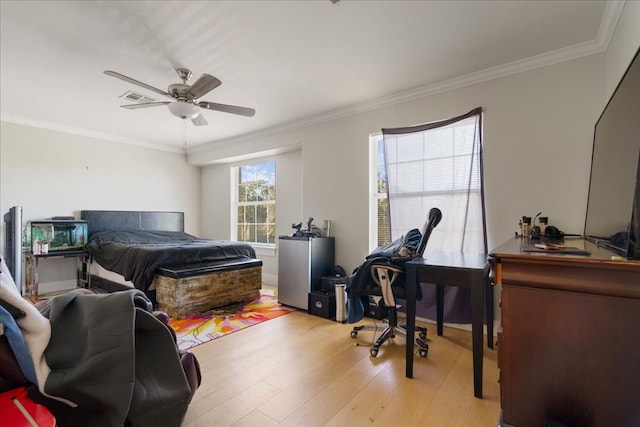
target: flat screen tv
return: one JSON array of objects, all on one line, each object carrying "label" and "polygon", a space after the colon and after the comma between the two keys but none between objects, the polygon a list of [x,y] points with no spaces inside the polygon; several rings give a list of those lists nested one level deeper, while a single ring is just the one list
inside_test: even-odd
[{"label": "flat screen tv", "polygon": [[595,126],[590,181],[584,232],[584,237],[627,259],[640,259],[640,104],[640,50],[639,48]]}]

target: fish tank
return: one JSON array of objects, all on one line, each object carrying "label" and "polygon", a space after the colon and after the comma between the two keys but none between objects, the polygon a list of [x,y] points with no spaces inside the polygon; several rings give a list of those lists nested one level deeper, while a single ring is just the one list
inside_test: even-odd
[{"label": "fish tank", "polygon": [[[30,221],[26,231],[26,244],[33,249],[30,251],[35,254],[48,253],[58,253],[66,251],[81,250],[85,245],[88,235],[87,221],[77,220],[50,220],[48,221]],[[40,248],[46,245],[47,250],[41,252]],[[34,251],[34,247],[39,248]]]}]

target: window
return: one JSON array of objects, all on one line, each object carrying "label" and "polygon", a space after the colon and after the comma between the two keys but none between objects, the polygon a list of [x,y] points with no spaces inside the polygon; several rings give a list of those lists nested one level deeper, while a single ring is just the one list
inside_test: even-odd
[{"label": "window", "polygon": [[236,187],[236,225],[235,230],[237,234],[235,240],[260,244],[275,245],[276,221],[276,189],[275,160],[242,166],[235,169]]},{"label": "window", "polygon": [[375,174],[376,188],[374,194],[376,215],[371,214],[378,245],[386,243],[415,227],[420,228],[426,219],[426,214],[431,207],[439,207],[444,213],[443,221],[435,231],[429,244],[431,248],[441,250],[471,252],[486,252],[486,238],[482,181],[481,107],[459,117],[409,128],[383,129],[383,134],[371,135],[371,149],[376,159],[372,163],[372,175]]}]

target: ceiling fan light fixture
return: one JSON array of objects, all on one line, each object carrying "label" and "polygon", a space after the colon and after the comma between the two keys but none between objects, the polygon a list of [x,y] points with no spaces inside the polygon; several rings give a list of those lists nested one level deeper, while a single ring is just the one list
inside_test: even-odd
[{"label": "ceiling fan light fixture", "polygon": [[199,107],[191,103],[179,101],[168,104],[168,109],[173,115],[182,119],[192,119],[196,117],[200,112]]}]

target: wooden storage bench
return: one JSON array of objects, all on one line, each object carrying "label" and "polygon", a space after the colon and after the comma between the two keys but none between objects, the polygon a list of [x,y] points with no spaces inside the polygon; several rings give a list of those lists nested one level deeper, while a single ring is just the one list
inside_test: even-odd
[{"label": "wooden storage bench", "polygon": [[156,289],[156,299],[158,303],[158,309],[164,311],[172,318],[182,318],[218,307],[241,302],[247,302],[259,298],[262,281],[261,269],[263,261],[247,257],[204,264],[195,264],[173,268],[167,267],[158,269],[151,287]]}]

